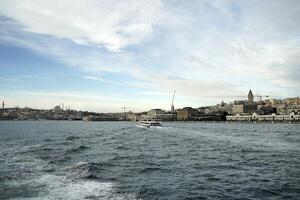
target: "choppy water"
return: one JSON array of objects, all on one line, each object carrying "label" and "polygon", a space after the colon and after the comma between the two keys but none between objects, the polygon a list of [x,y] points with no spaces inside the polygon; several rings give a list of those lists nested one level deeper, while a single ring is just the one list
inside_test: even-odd
[{"label": "choppy water", "polygon": [[152,129],[138,127],[134,123],[126,122],[91,122],[35,121],[19,122],[0,122],[0,199],[140,199],[281,199],[300,199],[300,124],[257,124],[193,123],[164,123],[165,127]]}]

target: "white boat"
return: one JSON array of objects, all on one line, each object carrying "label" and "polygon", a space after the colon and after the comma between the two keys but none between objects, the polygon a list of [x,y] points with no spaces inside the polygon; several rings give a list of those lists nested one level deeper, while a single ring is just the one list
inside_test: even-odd
[{"label": "white boat", "polygon": [[140,122],[139,120],[139,125],[150,128],[151,127],[161,127],[162,125],[160,121],[152,120],[141,120]]}]

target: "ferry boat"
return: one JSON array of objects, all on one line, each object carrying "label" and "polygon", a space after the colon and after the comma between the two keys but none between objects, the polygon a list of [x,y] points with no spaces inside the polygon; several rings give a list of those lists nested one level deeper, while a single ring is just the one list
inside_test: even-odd
[{"label": "ferry boat", "polygon": [[139,120],[139,125],[149,128],[152,127],[160,127],[162,126],[161,122],[154,120],[141,120],[140,122]]}]

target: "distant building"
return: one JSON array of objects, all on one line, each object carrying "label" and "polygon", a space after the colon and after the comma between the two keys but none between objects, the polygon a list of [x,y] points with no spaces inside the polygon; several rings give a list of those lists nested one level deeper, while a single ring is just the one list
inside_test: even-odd
[{"label": "distant building", "polygon": [[246,113],[251,114],[257,112],[258,108],[258,106],[257,102],[251,102],[253,103],[245,102],[244,105],[244,109],[243,107],[244,113]]},{"label": "distant building", "polygon": [[232,113],[235,114],[240,114],[244,113],[251,114],[257,112],[258,108],[258,103],[256,102],[254,102],[254,97],[252,91],[250,90],[248,94],[248,100],[240,101],[234,101],[234,104],[232,109]]},{"label": "distant building", "polygon": [[151,110],[147,112],[148,119],[156,119],[157,117],[157,115],[162,114],[163,114],[163,110],[161,109],[151,109]]},{"label": "distant building", "polygon": [[259,108],[257,113],[261,115],[266,115],[275,113],[276,115],[277,111],[276,107],[268,106],[263,106]]},{"label": "distant building", "polygon": [[155,119],[163,121],[174,121],[176,116],[176,114],[174,113],[168,112],[167,112],[160,114],[156,115],[156,118]]},{"label": "distant building", "polygon": [[[215,107],[208,107],[195,109],[190,107],[184,107],[186,108],[176,110],[177,114],[177,120],[180,121],[225,121],[226,119],[227,112],[219,111],[217,111],[213,108]],[[210,112],[205,112],[208,108]]]},{"label": "distant building", "polygon": [[254,102],[254,97],[252,92],[250,88],[250,90],[248,94],[248,102],[244,102],[244,113],[246,113],[250,114],[254,113],[258,110],[258,106],[257,102]]},{"label": "distant building", "polygon": [[205,114],[206,107],[201,107],[197,108],[197,111],[201,114]]},{"label": "distant building", "polygon": [[5,106],[4,101],[2,103],[2,108],[4,111]]},{"label": "distant building", "polygon": [[142,112],[144,113],[130,113],[126,118],[131,121],[139,121],[144,119],[145,118],[146,120],[147,116],[147,112]]},{"label": "distant building", "polygon": [[141,119],[139,120],[144,120],[148,118],[148,115],[147,114],[149,113],[145,112],[141,112]]},{"label": "distant building", "polygon": [[55,112],[60,112],[64,110],[58,105],[56,106],[52,109],[54,113]]},{"label": "distant building", "polygon": [[232,111],[234,115],[235,114],[239,114],[244,113],[244,104],[234,104],[233,107]]},{"label": "distant building", "polygon": [[234,102],[232,110],[233,114],[239,114],[244,113],[244,101],[234,101]]},{"label": "distant building", "polygon": [[287,108],[288,112],[289,115],[291,113],[300,114],[300,105],[294,105],[292,106],[291,106]]},{"label": "distant building", "polygon": [[146,118],[142,115],[141,119],[152,119],[164,121],[174,121],[176,116],[176,113],[168,112],[164,111],[166,110],[158,109],[151,109],[151,110],[147,112]]},{"label": "distant building", "polygon": [[195,109],[194,109],[190,107],[184,107],[186,108],[178,109],[176,110],[177,116],[177,120],[180,121],[184,121],[191,120],[193,113],[194,111],[195,113]]},{"label": "distant building", "polygon": [[292,98],[288,98],[283,100],[283,103],[289,105],[300,105],[300,98],[299,97],[296,97]]},{"label": "distant building", "polygon": [[233,121],[238,121],[242,122],[243,121],[248,122],[252,121],[257,122],[262,122],[267,121],[272,122],[276,121],[281,122],[299,122],[300,120],[300,115],[296,115],[295,113],[291,113],[287,115],[277,115],[274,113],[270,115],[258,115],[255,113],[251,114],[253,115],[240,115],[238,114],[234,116],[226,116],[226,119],[228,122]]},{"label": "distant building", "polygon": [[254,103],[253,99],[254,97],[252,92],[250,88],[250,90],[248,94],[248,102],[249,104],[253,104]]},{"label": "distant building", "polygon": [[219,105],[218,103],[218,107],[217,111],[220,112],[227,112],[229,114],[233,113],[232,112],[233,104],[229,104],[225,103],[222,99],[222,101]]}]

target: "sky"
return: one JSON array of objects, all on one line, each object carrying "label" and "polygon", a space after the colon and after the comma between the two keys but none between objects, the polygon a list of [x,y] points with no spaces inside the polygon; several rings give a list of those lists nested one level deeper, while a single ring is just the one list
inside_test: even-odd
[{"label": "sky", "polygon": [[7,107],[16,106],[38,108],[51,108],[61,103],[74,109],[102,112],[120,112],[124,106],[129,110],[140,111],[156,108],[170,109],[173,91],[176,90],[174,108],[188,106],[197,107],[246,98],[250,88],[256,94],[268,95],[272,98],[280,98],[300,96],[300,0],[191,0],[187,1],[175,0],[47,0],[0,0],[0,100],[4,100]]}]

